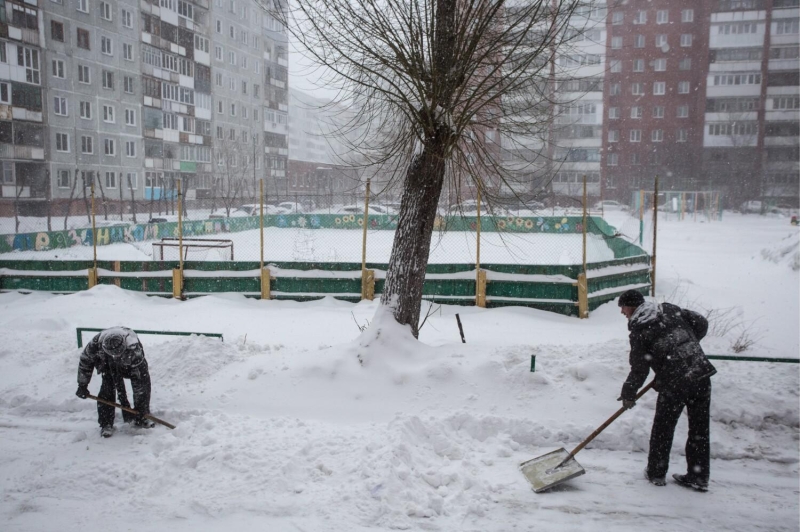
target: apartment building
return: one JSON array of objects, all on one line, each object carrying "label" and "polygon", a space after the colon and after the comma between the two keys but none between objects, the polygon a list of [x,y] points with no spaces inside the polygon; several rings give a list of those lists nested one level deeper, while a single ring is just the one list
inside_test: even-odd
[{"label": "apartment building", "polygon": [[44,202],[49,196],[45,159],[47,140],[43,99],[42,45],[44,41],[43,13],[37,2],[23,2],[5,2],[4,16],[0,21],[0,215],[12,216],[18,205],[24,203],[30,211],[43,211]]},{"label": "apartment building", "polygon": [[608,18],[608,64],[604,100],[607,106],[607,120],[604,128],[603,195],[625,201],[640,187],[650,188],[657,174],[663,190],[720,190],[728,199],[728,206],[736,206],[743,200],[762,198],[797,205],[799,183],[798,114],[800,110],[800,63],[798,59],[798,21],[800,9],[799,0],[715,0],[701,3],[684,0],[632,0],[611,5]]},{"label": "apartment building", "polygon": [[603,132],[603,197],[629,201],[631,191],[644,187],[651,188],[655,175],[659,176],[662,188],[693,190],[700,186],[703,143],[704,106],[708,50],[706,37],[708,30],[708,9],[713,2],[697,2],[690,0],[634,0],[616,3],[610,9],[607,24],[609,38],[607,43],[608,65],[604,97],[607,112]]},{"label": "apartment building", "polygon": [[138,203],[175,199],[179,178],[187,200],[225,196],[235,189],[240,197],[255,194],[256,181],[263,177],[273,186],[286,190],[286,162],[288,155],[288,36],[276,13],[251,0],[46,0],[46,6],[37,5],[37,0],[6,2],[7,17],[0,23],[0,210],[7,215],[17,210],[25,214],[56,215],[80,208],[92,181],[105,208],[130,210],[126,203],[134,200]]},{"label": "apartment building", "polygon": [[705,114],[703,176],[709,188],[724,188],[734,203],[757,198],[797,206],[800,184],[800,0],[722,0],[714,3],[708,28],[709,56]]}]

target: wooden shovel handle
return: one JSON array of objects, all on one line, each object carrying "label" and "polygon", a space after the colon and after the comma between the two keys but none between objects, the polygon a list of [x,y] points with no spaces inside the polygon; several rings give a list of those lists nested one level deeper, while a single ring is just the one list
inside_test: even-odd
[{"label": "wooden shovel handle", "polygon": [[[627,409],[623,406],[599,427],[587,438],[572,451],[567,459],[571,458],[581,450],[606,428],[623,413]],[[637,400],[653,387],[655,380],[653,380],[639,391],[635,398]]]},{"label": "wooden shovel handle", "polygon": [[[115,407],[132,414],[139,416],[140,414],[138,411],[128,407],[126,407],[114,402],[105,400],[91,394],[87,394],[87,397],[101,403],[105,404],[109,406]],[[167,427],[171,429],[175,429],[175,426],[167,422],[149,414],[145,414],[142,416]]]}]

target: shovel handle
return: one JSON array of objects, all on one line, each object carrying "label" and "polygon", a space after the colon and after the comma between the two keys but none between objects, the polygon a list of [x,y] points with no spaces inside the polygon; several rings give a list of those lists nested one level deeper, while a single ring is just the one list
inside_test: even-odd
[{"label": "shovel handle", "polygon": [[[623,406],[599,427],[570,453],[565,462],[573,457],[614,421],[627,409]],[[637,400],[653,387],[655,380],[653,380],[639,391],[635,398]]]},{"label": "shovel handle", "polygon": [[[101,403],[105,404],[109,406],[115,407],[132,414],[139,416],[140,414],[138,411],[111,401],[106,400],[90,394],[87,394],[87,397]],[[167,422],[149,414],[145,414],[142,416],[167,427],[171,429],[175,429],[175,426]]]}]

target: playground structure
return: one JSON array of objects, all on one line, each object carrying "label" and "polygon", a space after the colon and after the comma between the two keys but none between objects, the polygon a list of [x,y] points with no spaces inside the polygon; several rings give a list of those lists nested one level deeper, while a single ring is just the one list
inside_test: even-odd
[{"label": "playground structure", "polygon": [[[665,220],[675,219],[681,221],[688,218],[698,222],[698,215],[705,221],[722,221],[721,194],[718,190],[704,190],[702,191],[664,191],[658,193],[658,205],[657,209],[663,216]],[[638,213],[641,220],[646,212],[653,209],[653,191],[640,190],[632,193],[631,205],[634,211]]]}]

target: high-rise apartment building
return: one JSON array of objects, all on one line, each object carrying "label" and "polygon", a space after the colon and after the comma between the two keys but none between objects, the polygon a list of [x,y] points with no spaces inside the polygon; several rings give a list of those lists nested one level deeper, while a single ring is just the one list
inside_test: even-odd
[{"label": "high-rise apartment building", "polygon": [[4,16],[0,22],[0,204],[7,207],[0,211],[10,216],[18,202],[25,202],[35,206],[42,206],[49,195],[45,160],[47,143],[46,114],[43,99],[43,58],[44,26],[42,18],[43,13],[36,2],[5,2]]},{"label": "high-rise apartment building", "polygon": [[800,111],[800,63],[798,59],[798,24],[800,8],[799,0],[718,0],[699,2],[684,0],[632,0],[610,4],[608,18],[608,62],[604,100],[608,106],[603,135],[604,149],[603,176],[604,196],[628,200],[632,191],[651,187],[654,176],[659,176],[662,189],[681,190],[717,190],[723,192],[731,208],[741,201],[760,198],[797,205],[800,170],[798,115]]},{"label": "high-rise apartment building", "polygon": [[79,204],[88,185],[94,180],[97,195],[116,210],[127,201],[148,202],[175,198],[178,178],[188,200],[236,195],[243,199],[257,194],[257,181],[264,177],[268,187],[286,188],[286,161],[288,154],[288,38],[277,14],[250,0],[49,0],[44,7],[30,0],[6,3],[7,20],[0,25],[0,209],[6,214],[20,208],[24,213],[44,215],[48,199],[53,199],[51,214],[58,215]]}]

